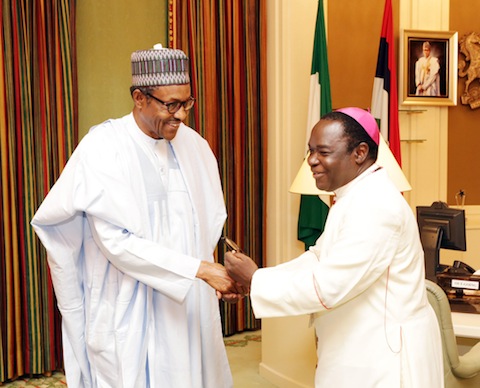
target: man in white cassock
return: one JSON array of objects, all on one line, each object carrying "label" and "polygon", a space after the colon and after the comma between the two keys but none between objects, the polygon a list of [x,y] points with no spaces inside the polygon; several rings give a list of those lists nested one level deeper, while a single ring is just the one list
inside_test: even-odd
[{"label": "man in white cassock", "polygon": [[132,54],[133,83],[131,89],[134,106],[132,113],[118,119],[109,120],[91,129],[73,153],[64,170],[33,218],[32,225],[46,249],[59,309],[62,315],[65,370],[69,388],[84,387],[140,388],[151,387],[231,387],[233,383],[223,341],[217,295],[240,293],[222,265],[214,262],[213,254],[221,233],[226,215],[217,162],[207,142],[196,132],[182,123],[195,101],[191,94],[188,59],[182,51],[157,47],[151,50],[139,51]]},{"label": "man in white cassock", "polygon": [[318,338],[317,351],[318,360],[315,381],[315,387],[395,388],[406,387],[443,387],[443,374],[441,337],[435,313],[428,302],[426,294],[423,252],[415,219],[410,208],[387,175],[386,171],[376,164],[379,139],[378,127],[372,115],[360,108],[345,108],[326,114],[315,126],[310,137],[308,162],[319,189],[335,192],[336,198],[328,216],[324,232],[313,247],[296,259],[271,268],[258,269],[251,259],[240,253],[227,253],[225,264],[228,272],[238,282],[251,287],[250,294],[255,315],[259,318],[311,314]]}]

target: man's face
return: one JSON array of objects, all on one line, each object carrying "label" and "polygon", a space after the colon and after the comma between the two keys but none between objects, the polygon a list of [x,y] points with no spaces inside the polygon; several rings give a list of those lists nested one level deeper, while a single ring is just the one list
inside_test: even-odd
[{"label": "man's face", "polygon": [[347,151],[347,139],[344,135],[343,126],[340,121],[321,120],[312,131],[309,143],[310,154],[308,158],[308,163],[310,166],[318,189],[328,191],[333,191],[343,186],[355,178],[359,173],[359,166],[355,161],[355,150],[349,154]]},{"label": "man's face", "polygon": [[430,51],[431,51],[429,47],[425,46],[423,47],[423,51],[424,57],[428,58],[427,57],[430,55]]},{"label": "man's face", "polygon": [[[170,113],[165,105],[149,96],[144,96],[145,98],[139,111],[138,120],[138,124],[142,131],[151,137],[156,139],[163,138],[167,140],[171,140],[175,137],[181,122],[184,121],[188,113],[183,106],[175,113]],[[191,94],[190,84],[178,85],[160,86],[153,91],[151,95],[167,104],[173,102],[183,102],[188,100]]]}]

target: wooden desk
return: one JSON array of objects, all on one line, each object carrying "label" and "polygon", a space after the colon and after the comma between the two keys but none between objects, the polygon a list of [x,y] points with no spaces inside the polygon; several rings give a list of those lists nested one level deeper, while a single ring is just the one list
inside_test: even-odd
[{"label": "wooden desk", "polygon": [[452,321],[455,334],[458,337],[480,339],[480,314],[452,312]]}]

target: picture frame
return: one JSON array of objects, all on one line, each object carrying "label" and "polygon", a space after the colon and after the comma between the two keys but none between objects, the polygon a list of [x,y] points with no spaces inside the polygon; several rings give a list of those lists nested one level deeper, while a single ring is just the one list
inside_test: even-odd
[{"label": "picture frame", "polygon": [[457,106],[458,40],[458,32],[452,31],[441,31],[409,30],[405,29],[401,35],[401,69],[399,78],[402,82],[400,101],[402,105],[437,106]]}]

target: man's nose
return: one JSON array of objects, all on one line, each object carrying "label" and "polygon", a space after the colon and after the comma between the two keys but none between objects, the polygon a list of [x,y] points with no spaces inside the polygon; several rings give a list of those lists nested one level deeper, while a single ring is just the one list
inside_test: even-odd
[{"label": "man's nose", "polygon": [[188,111],[185,110],[183,104],[178,111],[174,113],[175,114],[173,116],[177,119],[183,122],[187,116],[188,115]]},{"label": "man's nose", "polygon": [[318,164],[318,162],[317,153],[315,151],[311,151],[307,156],[307,163],[311,166]]}]

